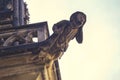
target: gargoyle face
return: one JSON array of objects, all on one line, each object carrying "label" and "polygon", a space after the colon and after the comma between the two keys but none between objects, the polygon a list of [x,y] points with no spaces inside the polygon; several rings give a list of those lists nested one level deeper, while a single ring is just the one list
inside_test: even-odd
[{"label": "gargoyle face", "polygon": [[73,29],[78,29],[78,30],[75,36],[78,43],[82,43],[83,39],[83,33],[82,29],[84,24],[85,24],[86,20],[86,15],[82,12],[76,12],[72,14],[70,18],[70,21]]},{"label": "gargoyle face", "polygon": [[86,15],[84,13],[80,12],[76,12],[72,14],[70,18],[71,26],[72,24],[73,28],[79,28],[83,26],[86,21]]}]

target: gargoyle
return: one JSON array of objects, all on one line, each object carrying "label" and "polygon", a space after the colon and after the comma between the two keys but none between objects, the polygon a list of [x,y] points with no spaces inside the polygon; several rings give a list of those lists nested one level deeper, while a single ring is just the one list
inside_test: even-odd
[{"label": "gargoyle", "polygon": [[[63,54],[67,49],[68,45],[71,39],[72,40],[73,38],[77,38],[76,39],[78,43],[82,43],[83,39],[83,34],[82,29],[86,21],[86,15],[82,12],[78,12],[80,11],[73,13],[70,18],[70,20],[63,20],[53,25],[53,33],[49,38],[42,42],[42,45],[38,48],[37,53],[39,52],[40,53],[47,53],[42,55],[44,55],[44,57],[46,57],[52,60],[55,60],[61,57],[62,54],[63,56]],[[33,60],[36,58],[40,57],[38,56],[39,57],[34,57]]]}]

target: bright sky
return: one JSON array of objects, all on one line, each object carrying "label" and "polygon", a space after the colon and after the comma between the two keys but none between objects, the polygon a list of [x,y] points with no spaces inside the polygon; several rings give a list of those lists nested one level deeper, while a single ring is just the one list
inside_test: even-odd
[{"label": "bright sky", "polygon": [[119,11],[120,5],[120,0],[24,0],[27,2],[30,14],[30,22],[32,23],[39,22],[48,21],[48,24],[51,35],[52,33],[52,25],[64,19],[69,19],[70,15],[76,11],[80,11],[84,12],[87,16],[87,21],[84,27],[84,39],[83,44],[79,44],[74,40],[70,42],[68,50],[67,50],[59,61],[60,61],[60,67],[62,78],[62,80],[120,80],[120,49],[119,51],[120,43],[120,31],[119,33],[120,27],[120,9]]}]

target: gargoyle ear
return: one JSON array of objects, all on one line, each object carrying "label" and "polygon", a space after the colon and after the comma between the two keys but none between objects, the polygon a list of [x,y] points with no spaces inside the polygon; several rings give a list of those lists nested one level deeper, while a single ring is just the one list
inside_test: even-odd
[{"label": "gargoyle ear", "polygon": [[76,40],[78,43],[82,43],[83,39],[83,33],[82,28],[79,28],[77,33],[76,36]]}]

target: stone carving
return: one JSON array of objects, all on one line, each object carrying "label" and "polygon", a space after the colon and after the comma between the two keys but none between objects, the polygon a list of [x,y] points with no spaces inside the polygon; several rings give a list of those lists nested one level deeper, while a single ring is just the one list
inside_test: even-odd
[{"label": "stone carving", "polygon": [[[33,57],[30,58],[30,63],[31,61],[34,62],[39,62],[37,63],[45,62],[43,63],[47,62],[49,63],[50,61],[54,61],[61,57],[66,50],[67,50],[70,40],[74,39],[75,38],[78,43],[82,43],[83,39],[83,34],[82,30],[84,25],[86,21],[86,16],[83,12],[79,12],[79,11],[74,13],[70,16],[70,20],[63,20],[53,25],[53,34],[45,40],[41,42],[35,44],[31,44],[27,45],[26,46],[26,47],[31,45],[31,49],[32,47],[32,45],[36,45],[38,44],[39,46],[33,49],[27,50],[26,48],[25,51],[30,51],[34,54]],[[11,36],[4,41],[5,40],[1,38],[1,43],[4,42],[3,45],[4,46],[12,46],[21,47],[17,45],[21,45],[24,44],[28,43],[32,43],[32,40],[34,31],[24,31],[26,32],[22,31],[24,32],[17,32],[17,35],[16,33]],[[15,50],[14,48],[14,50],[15,52],[19,51],[16,49],[16,51]],[[3,52],[4,54],[4,51],[0,51]],[[22,45],[24,46],[26,45],[24,45]],[[22,52],[22,49],[21,50]]]},{"label": "stone carving", "polygon": [[[47,29],[48,28],[44,27],[46,24],[38,25],[36,26],[35,24],[31,26],[29,25],[30,26],[26,26],[28,25],[22,26],[26,28],[20,28],[18,25],[18,28],[10,28],[10,30],[1,29],[0,42],[1,47],[0,50],[1,60],[4,59],[4,61],[3,61],[1,61],[1,67],[3,67],[0,72],[2,77],[6,76],[6,80],[11,79],[16,79],[20,80],[23,79],[21,78],[26,79],[27,75],[32,80],[31,72],[33,74],[34,72],[31,71],[35,71],[35,73],[33,76],[35,78],[38,74],[38,72],[42,77],[40,78],[47,80],[48,77],[51,80],[58,80],[56,79],[54,79],[54,77],[56,78],[56,72],[60,73],[58,72],[60,71],[56,71],[60,68],[56,66],[55,65],[54,61],[55,62],[60,58],[67,49],[70,41],[75,38],[78,43],[82,43],[83,39],[83,34],[82,30],[84,25],[86,21],[86,15],[82,12],[78,12],[80,11],[73,13],[70,18],[70,20],[63,20],[53,25],[53,34],[49,37],[46,39],[44,36],[44,41],[39,42],[35,43],[32,43],[32,38],[34,37],[38,37],[39,40],[39,34],[48,36],[48,31],[46,34]],[[43,28],[42,28],[43,26],[46,31],[43,32],[43,34],[38,33],[40,29],[42,32]],[[3,63],[5,60],[7,62],[3,64]],[[58,77],[61,75],[57,74]],[[41,71],[39,72],[39,71],[41,68]],[[38,71],[37,73],[36,71],[37,69]],[[25,75],[22,77],[20,76]],[[42,36],[41,38],[43,38]],[[4,78],[3,80],[5,80]],[[27,80],[29,80],[28,78]],[[13,75],[15,76],[12,76]]]},{"label": "stone carving", "polygon": [[16,46],[21,44],[32,43],[33,41],[32,40],[33,34],[32,33],[34,32],[30,31],[23,31],[25,32],[20,33],[22,32],[18,32],[13,34],[5,41],[4,40],[3,46]]},{"label": "stone carving", "polygon": [[45,59],[45,56],[47,60],[56,60],[62,56],[60,55],[64,55],[62,54],[67,50],[69,42],[73,39],[76,38],[76,39],[78,43],[82,43],[83,39],[83,34],[82,29],[86,21],[86,15],[82,12],[78,12],[80,11],[73,13],[70,18],[70,20],[63,20],[53,25],[53,33],[47,40],[43,41],[41,45],[36,52],[33,52],[33,54],[38,53],[40,53],[40,56],[36,55],[32,58],[30,59],[32,60],[36,60],[40,61],[37,59],[43,59],[40,57],[44,57]]}]

